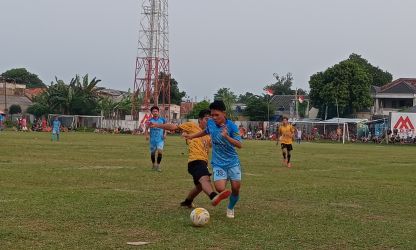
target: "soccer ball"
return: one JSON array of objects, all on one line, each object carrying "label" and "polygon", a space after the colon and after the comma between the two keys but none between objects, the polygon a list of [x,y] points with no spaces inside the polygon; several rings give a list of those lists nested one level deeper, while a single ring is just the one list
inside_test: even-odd
[{"label": "soccer ball", "polygon": [[203,226],[209,222],[210,216],[209,212],[206,209],[202,208],[196,208],[191,212],[190,217],[191,220],[193,225],[199,227]]}]

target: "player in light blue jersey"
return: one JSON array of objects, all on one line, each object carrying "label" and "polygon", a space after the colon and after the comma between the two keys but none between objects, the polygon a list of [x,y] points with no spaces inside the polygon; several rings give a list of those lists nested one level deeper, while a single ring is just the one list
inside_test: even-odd
[{"label": "player in light blue jersey", "polygon": [[[160,163],[161,163],[164,144],[164,140],[166,137],[166,132],[164,129],[153,127],[154,128],[150,128],[150,149],[152,165],[152,169],[161,172],[161,170]],[[162,117],[159,116],[159,109],[157,106],[153,106],[150,110],[152,114],[152,118],[151,118],[146,122],[149,124],[165,124],[166,120]],[[147,127],[145,131],[146,139],[147,140],[149,140],[149,136],[148,129]],[[157,160],[156,157],[156,153],[157,155]]]},{"label": "player in light blue jersey", "polygon": [[240,148],[242,147],[241,138],[237,126],[230,120],[226,118],[226,109],[223,101],[217,100],[210,104],[211,116],[213,118],[208,121],[206,129],[198,133],[190,135],[184,135],[185,138],[190,139],[198,138],[207,134],[211,136],[212,146],[212,158],[211,162],[213,170],[213,175],[215,187],[218,192],[224,191],[228,180],[230,180],[231,184],[232,193],[229,199],[229,203],[227,209],[227,218],[234,218],[234,208],[239,198],[239,193],[241,182],[241,169],[239,157],[234,147]]},{"label": "player in light blue jersey", "polygon": [[55,116],[53,121],[52,124],[52,141],[56,141],[55,140],[59,141],[60,137],[60,133],[61,123],[59,120],[57,116]]}]

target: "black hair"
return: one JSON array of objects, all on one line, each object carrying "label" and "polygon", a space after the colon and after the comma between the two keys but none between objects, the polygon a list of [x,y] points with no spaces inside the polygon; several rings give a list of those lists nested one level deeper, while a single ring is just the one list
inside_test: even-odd
[{"label": "black hair", "polygon": [[288,117],[285,116],[281,119],[283,120],[287,120],[288,122]]},{"label": "black hair", "polygon": [[150,110],[151,112],[155,109],[159,111],[159,107],[157,106],[152,106]]},{"label": "black hair", "polygon": [[211,113],[209,109],[204,109],[200,111],[198,115],[199,120],[200,119],[203,119],[204,117],[208,115],[208,117]]},{"label": "black hair", "polygon": [[218,110],[223,112],[227,110],[226,109],[224,102],[221,100],[216,100],[210,104],[209,107],[210,110]]}]

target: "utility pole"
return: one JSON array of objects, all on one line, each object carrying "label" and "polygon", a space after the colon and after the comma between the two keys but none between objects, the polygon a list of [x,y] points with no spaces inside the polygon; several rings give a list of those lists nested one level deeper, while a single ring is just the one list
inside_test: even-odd
[{"label": "utility pole", "polygon": [[159,105],[159,100],[161,100],[161,113],[166,117],[170,118],[170,79],[169,40],[168,11],[168,0],[141,0],[142,6],[141,19],[139,29],[138,52],[136,59],[136,64],[134,85],[132,99],[132,114],[134,119],[138,119],[138,111],[137,102],[139,95],[143,98],[143,110],[149,111],[151,101],[155,105]]}]

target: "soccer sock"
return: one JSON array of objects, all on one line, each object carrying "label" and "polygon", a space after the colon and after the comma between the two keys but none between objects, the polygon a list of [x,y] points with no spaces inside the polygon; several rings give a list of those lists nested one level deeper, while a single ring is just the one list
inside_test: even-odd
[{"label": "soccer sock", "polygon": [[286,159],[286,153],[284,151],[282,154],[284,159]]},{"label": "soccer sock", "polygon": [[209,198],[212,200],[217,194],[216,192],[213,192],[209,194]]},{"label": "soccer sock", "polygon": [[192,204],[193,200],[194,199],[190,199],[186,198],[184,202],[186,204]]},{"label": "soccer sock", "polygon": [[239,195],[236,196],[232,194],[231,195],[229,199],[228,209],[234,209],[235,206],[239,199]]},{"label": "soccer sock", "polygon": [[162,159],[162,154],[158,154],[157,160],[157,164],[161,164],[160,163]]},{"label": "soccer sock", "polygon": [[288,160],[288,164],[290,162],[291,156],[290,152],[288,152],[287,158]]},{"label": "soccer sock", "polygon": [[154,165],[155,162],[155,153],[151,153],[151,160]]}]

